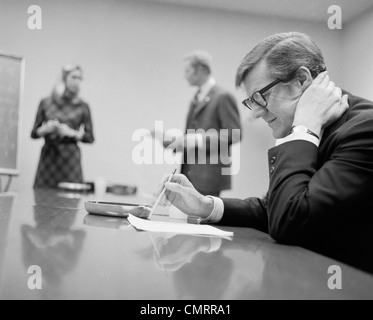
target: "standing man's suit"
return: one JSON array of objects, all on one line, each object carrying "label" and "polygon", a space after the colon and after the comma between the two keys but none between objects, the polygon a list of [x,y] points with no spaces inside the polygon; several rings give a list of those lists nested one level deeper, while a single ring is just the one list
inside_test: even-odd
[{"label": "standing man's suit", "polygon": [[[223,190],[231,189],[231,175],[222,175],[222,168],[228,169],[231,164],[224,160],[225,151],[221,150],[221,145],[229,147],[240,140],[240,133],[232,129],[241,130],[240,117],[235,98],[230,93],[218,86],[214,85],[203,100],[199,101],[195,98],[191,103],[186,125],[186,130],[196,130],[201,129],[207,132],[211,129],[215,129],[217,134],[221,133],[220,136],[216,135],[209,135],[203,147],[197,149],[192,152],[184,150],[184,162],[181,169],[181,173],[187,176],[197,190],[203,194],[217,195]],[[201,152],[206,152],[206,164],[198,163],[198,154]]]}]

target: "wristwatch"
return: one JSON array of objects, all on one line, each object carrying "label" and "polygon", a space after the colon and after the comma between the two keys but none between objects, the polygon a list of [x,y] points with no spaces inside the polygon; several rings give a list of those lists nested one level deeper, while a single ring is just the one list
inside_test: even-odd
[{"label": "wristwatch", "polygon": [[317,138],[318,139],[320,139],[318,135],[310,130],[306,127],[302,125],[296,125],[291,128],[290,134],[295,133],[306,133],[311,135]]}]

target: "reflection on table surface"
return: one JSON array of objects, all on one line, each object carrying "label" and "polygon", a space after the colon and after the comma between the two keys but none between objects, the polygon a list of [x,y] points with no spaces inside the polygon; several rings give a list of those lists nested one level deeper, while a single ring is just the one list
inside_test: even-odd
[{"label": "reflection on table surface", "polygon": [[0,271],[2,268],[5,251],[7,235],[8,233],[9,225],[14,199],[15,196],[11,194],[0,194]]},{"label": "reflection on table surface", "polygon": [[[29,190],[31,192],[14,196],[0,197],[1,220],[0,231],[0,299],[211,299],[373,299],[373,276],[357,270],[336,261],[300,248],[276,244],[268,235],[252,229],[222,227],[228,231],[234,231],[235,235],[232,240],[218,238],[175,234],[142,232],[133,228],[126,219],[88,215],[84,208],[85,201],[94,199],[94,195],[68,194],[53,190]],[[343,290],[329,290],[328,285],[328,268],[332,265],[339,265],[342,269]],[[32,275],[28,273],[29,267],[34,265],[40,266],[42,273],[42,290],[32,290],[28,289],[28,281]],[[134,198],[108,196],[106,201],[131,202]]]}]

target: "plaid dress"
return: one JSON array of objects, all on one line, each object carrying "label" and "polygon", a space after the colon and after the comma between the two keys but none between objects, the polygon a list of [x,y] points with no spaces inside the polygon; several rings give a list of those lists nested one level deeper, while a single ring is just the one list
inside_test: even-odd
[{"label": "plaid dress", "polygon": [[[42,149],[39,163],[34,184],[34,188],[55,188],[59,182],[83,183],[83,176],[81,162],[81,152],[76,140],[72,138],[61,137],[56,134],[52,134],[45,137],[45,144]],[[84,143],[93,143],[94,139],[92,121],[89,106],[81,100],[76,98],[74,100],[64,97],[59,103],[51,97],[42,100],[39,106],[34,127],[30,136],[34,139],[39,138],[36,130],[49,120],[57,120],[61,123],[67,124],[71,128],[78,131],[82,125],[84,128],[84,135],[82,141]]]}]

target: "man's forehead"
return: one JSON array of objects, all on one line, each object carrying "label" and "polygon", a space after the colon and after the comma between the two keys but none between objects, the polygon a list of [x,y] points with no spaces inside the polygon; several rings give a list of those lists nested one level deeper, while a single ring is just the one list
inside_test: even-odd
[{"label": "man's forehead", "polygon": [[268,69],[267,65],[265,61],[262,61],[252,68],[245,78],[243,83],[247,93],[250,95],[266,86],[269,83],[270,79],[268,75]]},{"label": "man's forehead", "polygon": [[194,69],[192,62],[193,61],[187,60],[185,61],[184,62],[184,69],[188,70],[190,69]]}]

